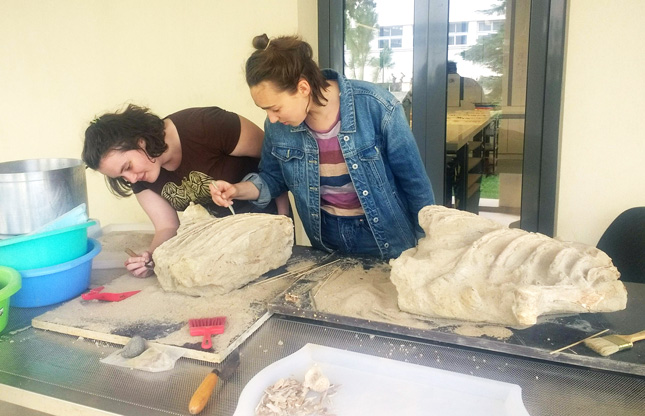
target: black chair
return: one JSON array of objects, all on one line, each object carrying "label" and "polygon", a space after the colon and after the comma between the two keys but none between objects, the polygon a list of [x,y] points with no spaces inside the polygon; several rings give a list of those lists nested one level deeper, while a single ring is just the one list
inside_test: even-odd
[{"label": "black chair", "polygon": [[621,281],[632,282],[645,283],[645,207],[636,207],[627,210],[622,213],[611,223],[598,242],[597,247],[611,257],[614,264],[618,269],[621,274]]}]

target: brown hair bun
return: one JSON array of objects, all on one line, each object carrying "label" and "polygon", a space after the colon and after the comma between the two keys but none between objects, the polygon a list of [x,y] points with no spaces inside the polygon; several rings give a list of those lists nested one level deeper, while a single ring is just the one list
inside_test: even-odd
[{"label": "brown hair bun", "polygon": [[267,35],[266,34],[262,34],[262,35],[255,36],[253,39],[252,44],[255,49],[262,50],[266,49],[269,43],[269,39]]}]

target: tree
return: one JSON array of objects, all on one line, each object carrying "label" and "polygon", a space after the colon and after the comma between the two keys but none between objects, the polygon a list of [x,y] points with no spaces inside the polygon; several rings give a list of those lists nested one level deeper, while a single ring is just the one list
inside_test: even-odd
[{"label": "tree", "polygon": [[[479,82],[487,93],[488,101],[497,102],[501,101],[502,89],[502,81],[504,50],[503,52],[504,34],[504,25],[498,32],[477,38],[477,43],[461,53],[463,59],[482,65],[490,69],[498,75],[480,78]],[[490,10],[482,10],[481,12],[491,15],[505,15],[506,11],[506,0],[501,0],[498,4],[493,5]]]},{"label": "tree", "polygon": [[376,82],[380,73],[381,77],[381,82],[385,83],[385,69],[389,69],[394,67],[394,62],[392,56],[392,50],[388,45],[380,51],[376,70],[374,73],[373,81]]},{"label": "tree", "polygon": [[374,37],[377,26],[377,22],[378,16],[375,10],[376,5],[374,0],[347,0],[345,3],[345,44],[349,51],[350,55],[345,65],[352,71],[352,77],[356,79],[364,79],[365,66],[372,64],[374,59],[370,57],[370,44]]}]

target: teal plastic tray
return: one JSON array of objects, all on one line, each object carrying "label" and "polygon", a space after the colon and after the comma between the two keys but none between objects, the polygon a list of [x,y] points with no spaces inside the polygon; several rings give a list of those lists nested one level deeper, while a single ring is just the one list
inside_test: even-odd
[{"label": "teal plastic tray", "polygon": [[10,267],[19,270],[34,269],[52,266],[70,261],[86,254],[87,246],[87,228],[97,223],[92,220],[85,223],[40,233],[16,236],[0,241],[0,266]]}]

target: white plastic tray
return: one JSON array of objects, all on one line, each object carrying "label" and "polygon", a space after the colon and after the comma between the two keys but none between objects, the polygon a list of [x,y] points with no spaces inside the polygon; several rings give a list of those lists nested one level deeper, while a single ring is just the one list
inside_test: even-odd
[{"label": "white plastic tray", "polygon": [[529,416],[522,402],[520,386],[516,385],[378,357],[308,343],[300,350],[266,367],[253,377],[242,391],[234,416],[252,416],[266,388],[272,385],[281,378],[293,377],[302,382],[306,372],[313,364],[318,363],[322,371],[332,383],[340,386],[332,399],[331,413],[344,416],[355,415],[400,415],[485,416],[489,415],[500,416]]}]

